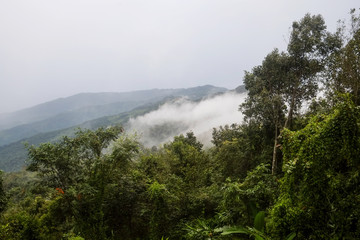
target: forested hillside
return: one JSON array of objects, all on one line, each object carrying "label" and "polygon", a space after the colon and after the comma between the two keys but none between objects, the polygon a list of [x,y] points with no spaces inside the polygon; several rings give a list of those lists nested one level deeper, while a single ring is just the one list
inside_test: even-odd
[{"label": "forested hillside", "polygon": [[265,57],[262,64],[245,73],[244,82],[248,95],[239,110],[246,116],[243,122],[214,128],[212,134],[212,148],[205,148],[192,131],[179,135],[160,147],[147,148],[141,144],[136,136],[124,132],[124,128],[118,125],[94,130],[85,129],[79,130],[72,136],[66,136],[57,141],[28,146],[29,167],[21,172],[3,173],[0,191],[0,239],[95,239],[257,239],[360,239],[360,63],[360,14],[352,9],[351,14],[351,24],[342,26],[334,33],[328,32],[322,16],[308,14],[292,25],[287,51],[274,50]]}]

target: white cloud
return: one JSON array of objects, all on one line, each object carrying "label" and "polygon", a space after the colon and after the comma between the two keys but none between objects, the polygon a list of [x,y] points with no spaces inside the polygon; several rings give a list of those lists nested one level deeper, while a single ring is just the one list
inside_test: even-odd
[{"label": "white cloud", "polygon": [[243,117],[240,111],[238,111],[239,105],[244,101],[246,94],[229,93],[203,100],[199,102],[192,102],[183,98],[163,105],[157,110],[136,118],[129,121],[130,129],[141,134],[144,144],[149,147],[154,145],[156,146],[172,139],[174,135],[191,131],[206,145],[210,145],[212,129],[226,124],[239,123],[243,122]]}]

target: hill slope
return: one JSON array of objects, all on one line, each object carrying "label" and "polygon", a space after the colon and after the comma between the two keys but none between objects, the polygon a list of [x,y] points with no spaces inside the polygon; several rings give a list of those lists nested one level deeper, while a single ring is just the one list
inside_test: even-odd
[{"label": "hill slope", "polygon": [[[24,124],[0,131],[0,147],[19,140],[33,136],[40,133],[44,133],[74,126],[90,120],[106,116],[119,114],[123,112],[129,111],[146,103],[155,103],[167,97],[176,97],[185,96],[191,99],[197,99],[226,91],[226,89],[207,85],[185,89],[156,89],[144,91],[140,91],[125,93],[94,93],[80,94],[64,99],[56,100],[36,106],[33,108],[13,113],[12,117],[7,120],[13,119],[12,123],[30,121],[30,123]],[[0,120],[0,124],[6,125],[5,119]],[[41,120],[33,122],[37,118]],[[40,119],[49,116],[45,119]],[[107,104],[100,104],[105,102]],[[80,108],[76,107],[83,106]]]},{"label": "hill slope", "polygon": [[[116,106],[120,103],[134,103],[155,102],[169,96],[176,96],[185,95],[191,97],[195,97],[204,96],[213,93],[220,92],[224,92],[228,89],[207,85],[198,87],[183,89],[157,89],[137,91],[116,93],[81,93],[70,97],[57,99],[52,101],[37,105],[33,107],[11,113],[4,114],[0,114],[0,130],[12,128],[19,125],[28,124],[48,119],[64,113],[68,113],[73,116],[78,112],[81,114],[87,110],[96,108],[94,112],[104,107],[110,111],[101,114],[107,115],[114,114],[114,109],[110,107],[112,103],[117,103]],[[100,117],[105,115],[99,115],[95,117]]]},{"label": "hill slope", "polygon": [[53,142],[59,139],[63,136],[69,136],[73,135],[76,130],[80,128],[95,129],[100,127],[104,127],[112,125],[122,125],[126,123],[131,117],[135,117],[146,113],[156,109],[160,103],[157,104],[145,105],[134,110],[113,116],[109,116],[89,121],[79,125],[64,129],[43,133],[11,143],[11,144],[0,147],[0,169],[8,172],[21,170],[20,169],[25,166],[25,162],[27,158],[27,151],[24,143],[31,145],[37,145],[41,143],[48,142]]},{"label": "hill slope", "polygon": [[[54,131],[49,131],[26,137],[6,145],[0,147],[0,169],[7,171],[16,171],[22,168],[25,164],[25,160],[27,157],[27,152],[24,145],[25,142],[36,145],[44,142],[55,141],[66,135],[71,135],[79,128],[95,129],[101,127],[105,127],[111,125],[125,125],[130,118],[134,118],[155,110],[165,103],[184,96],[191,101],[199,101],[203,98],[214,96],[224,91],[224,89],[210,86],[204,86],[188,89],[183,89],[177,90],[176,94],[170,95],[157,102],[150,101],[147,103],[128,111],[118,114],[110,116],[105,116],[65,128]],[[62,115],[57,116],[46,121],[42,121],[24,126],[11,129],[14,130],[28,129],[30,131],[34,128],[44,128],[43,124],[52,124],[52,120],[61,122],[61,119],[56,118]],[[94,109],[98,109],[95,106]]]}]

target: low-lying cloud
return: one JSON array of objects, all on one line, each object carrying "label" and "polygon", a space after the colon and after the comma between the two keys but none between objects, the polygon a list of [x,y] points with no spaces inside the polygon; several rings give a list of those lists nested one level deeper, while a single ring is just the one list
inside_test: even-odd
[{"label": "low-lying cloud", "polygon": [[238,109],[240,104],[245,101],[246,93],[241,94],[233,92],[230,92],[225,94],[219,95],[212,98],[205,99],[199,102],[193,102],[187,99],[183,98],[163,104],[159,109],[139,117],[130,120],[129,122],[131,130],[135,131],[141,135],[141,139],[145,146],[149,147],[158,145],[171,140],[174,136],[191,131],[193,131],[197,138],[209,147],[211,141],[213,128],[228,124],[237,123],[241,123],[243,120],[243,115]]}]

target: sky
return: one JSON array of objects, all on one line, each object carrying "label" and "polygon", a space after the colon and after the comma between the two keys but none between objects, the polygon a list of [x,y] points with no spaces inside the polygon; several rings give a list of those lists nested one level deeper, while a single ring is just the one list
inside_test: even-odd
[{"label": "sky", "polygon": [[319,14],[323,16],[330,31],[335,31],[337,20],[348,18],[350,9],[360,7],[360,0],[192,0],[0,0],[0,113],[15,111],[58,98],[70,96],[82,92],[120,92],[158,88],[186,88],[209,84],[232,89],[242,84],[242,80],[245,70],[249,71],[255,66],[260,65],[264,57],[275,48],[286,50],[292,22],[300,20],[306,13]]}]

